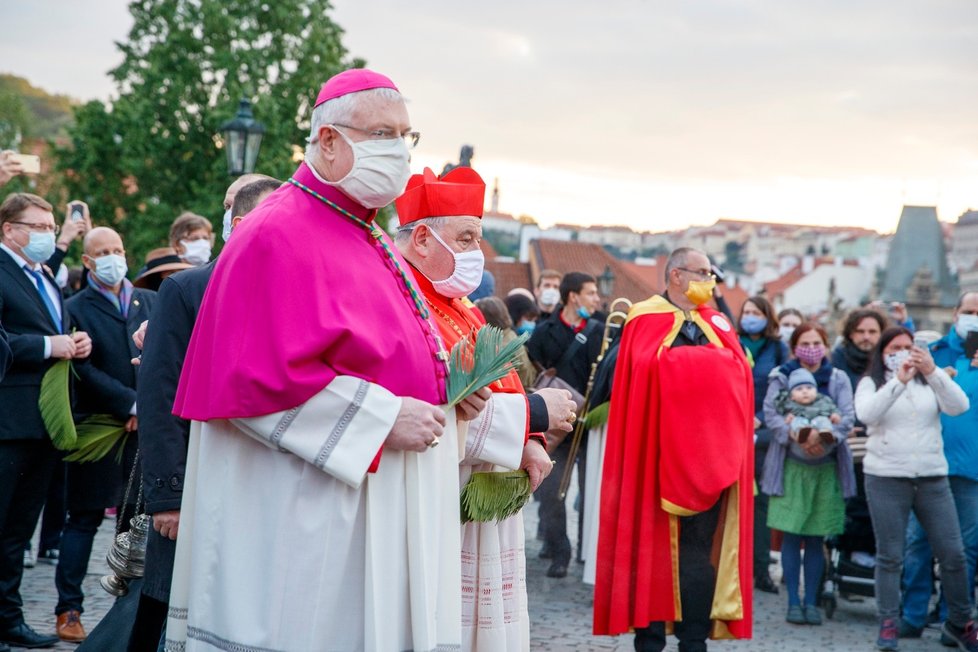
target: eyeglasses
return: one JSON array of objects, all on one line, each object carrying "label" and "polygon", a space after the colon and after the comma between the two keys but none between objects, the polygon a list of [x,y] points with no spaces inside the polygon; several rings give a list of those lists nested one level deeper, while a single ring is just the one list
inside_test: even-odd
[{"label": "eyeglasses", "polygon": [[686,268],[675,268],[677,269],[697,276],[704,280],[712,279],[716,280],[716,275],[712,271],[708,270],[694,270]]},{"label": "eyeglasses", "polygon": [[56,225],[36,223],[29,223],[14,221],[9,223],[28,227],[30,230],[41,233],[46,232],[52,232],[57,236],[60,232],[60,226]]},{"label": "eyeglasses", "polygon": [[337,127],[341,127],[367,134],[372,139],[393,139],[399,137],[403,139],[408,149],[416,148],[421,136],[420,132],[412,131],[399,135],[390,130],[380,129],[369,130],[343,124],[336,123],[329,126]]}]

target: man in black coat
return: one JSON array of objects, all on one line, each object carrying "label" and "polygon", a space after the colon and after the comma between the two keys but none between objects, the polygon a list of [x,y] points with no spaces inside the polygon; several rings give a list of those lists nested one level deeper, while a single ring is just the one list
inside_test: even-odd
[{"label": "man in black coat", "polygon": [[[184,361],[195,321],[216,260],[207,264],[171,275],[161,284],[150,323],[146,329],[140,365],[142,375],[152,378],[154,382],[141,385],[137,391],[137,402],[141,406],[143,487],[146,513],[153,515],[154,527],[149,533],[144,579],[137,617],[129,647],[130,652],[156,650],[166,616],[177,536],[189,437],[189,422],[171,413]],[[279,181],[263,175],[250,175],[240,178],[228,188],[225,205],[230,203],[233,227],[263,199],[281,185]]]},{"label": "man in black coat", "polygon": [[7,338],[6,332],[0,323],[0,380],[1,382],[12,362],[12,355]]},{"label": "man in black coat", "polygon": [[[60,555],[55,579],[59,597],[55,612],[57,619],[56,631],[62,640],[77,642],[86,638],[79,616],[84,612],[82,582],[87,572],[93,541],[107,507],[119,507],[119,520],[126,526],[131,515],[122,503],[122,493],[133,466],[137,444],[136,368],[130,360],[139,353],[131,338],[141,322],[149,316],[155,296],[154,292],[133,287],[126,277],[128,269],[122,240],[118,233],[108,227],[96,227],[85,236],[83,262],[87,272],[87,280],[82,290],[65,303],[73,321],[89,333],[93,342],[93,353],[86,362],[75,367],[80,380],[76,385],[76,422],[93,415],[109,415],[124,423],[128,435],[122,462],[117,461],[117,451],[113,450],[99,461],[68,463],[66,487],[68,515],[62,536]],[[130,504],[137,502],[138,483],[134,482],[129,498]]]},{"label": "man in black coat", "polygon": [[[584,396],[591,368],[600,351],[604,324],[591,316],[598,310],[600,301],[595,278],[584,273],[572,272],[565,275],[560,282],[560,304],[546,320],[538,321],[531,337],[526,346],[531,361],[541,370],[554,370],[555,375],[572,386]],[[543,481],[535,494],[540,503],[539,512],[541,530],[544,542],[541,557],[553,559],[546,575],[552,577],[565,577],[571,555],[571,548],[567,530],[565,499],[559,498],[559,484],[569,461],[571,437],[566,437],[552,454],[555,465],[550,475]],[[583,496],[586,446],[582,445],[577,456],[578,470],[578,484],[581,494],[583,512]],[[580,540],[581,526],[578,530],[578,556],[580,556]]]},{"label": "man in black coat", "polygon": [[42,377],[54,363],[62,359],[83,359],[91,353],[91,340],[82,330],[72,331],[70,317],[62,302],[59,288],[41,264],[53,254],[57,229],[50,204],[40,197],[26,193],[13,193],[0,206],[0,321],[7,332],[13,363],[0,383],[0,652],[8,650],[7,644],[29,647],[49,647],[58,641],[56,637],[40,635],[24,622],[19,589],[23,573],[24,550],[33,533],[58,457],[42,419],[38,405]]}]

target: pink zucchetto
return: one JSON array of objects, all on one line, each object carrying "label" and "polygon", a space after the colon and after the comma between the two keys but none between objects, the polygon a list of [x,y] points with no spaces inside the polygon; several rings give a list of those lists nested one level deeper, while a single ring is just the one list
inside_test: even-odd
[{"label": "pink zucchetto", "polygon": [[384,75],[367,69],[350,69],[337,74],[328,80],[322,87],[316,100],[315,106],[347,94],[378,88],[387,88],[398,91],[398,89],[390,79]]}]

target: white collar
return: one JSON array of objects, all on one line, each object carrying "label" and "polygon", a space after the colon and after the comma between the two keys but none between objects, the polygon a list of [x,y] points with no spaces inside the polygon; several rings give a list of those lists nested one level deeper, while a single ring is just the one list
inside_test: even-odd
[{"label": "white collar", "polygon": [[0,248],[9,254],[22,270],[25,265],[34,271],[41,271],[41,266],[39,263],[35,264],[15,252],[4,243],[0,243]]}]

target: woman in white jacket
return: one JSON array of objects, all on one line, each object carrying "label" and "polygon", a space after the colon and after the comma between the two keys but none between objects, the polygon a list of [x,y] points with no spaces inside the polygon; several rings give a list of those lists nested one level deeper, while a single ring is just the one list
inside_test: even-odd
[{"label": "woman in white jacket", "polygon": [[978,652],[978,631],[970,618],[969,585],[959,524],[947,477],[948,465],[943,454],[940,413],[957,416],[969,408],[968,396],[935,364],[928,350],[913,345],[912,334],[906,328],[894,327],[884,331],[873,355],[867,375],[859,382],[855,396],[856,417],[867,425],[867,452],[863,462],[866,492],[877,543],[876,594],[880,628],[877,646],[880,650],[897,650],[900,586],[907,524],[911,508],[926,531],[940,563],[942,582],[948,605],[948,619],[943,632],[963,649]]}]

